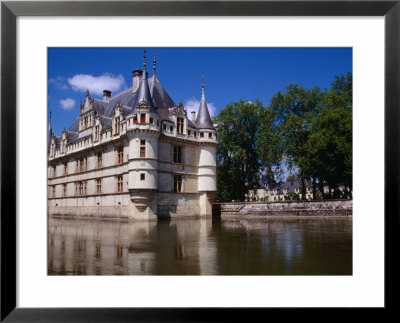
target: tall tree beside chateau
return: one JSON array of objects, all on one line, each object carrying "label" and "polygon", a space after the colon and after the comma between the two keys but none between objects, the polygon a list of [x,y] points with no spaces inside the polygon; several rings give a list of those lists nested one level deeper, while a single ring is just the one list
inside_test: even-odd
[{"label": "tall tree beside chateau", "polygon": [[286,92],[277,92],[271,99],[270,109],[275,113],[277,127],[278,127],[285,159],[287,161],[289,168],[298,168],[298,175],[302,185],[302,198],[305,199],[306,195],[306,180],[312,175],[311,162],[308,145],[313,120],[321,109],[321,99],[322,95],[319,88],[315,87],[311,90],[295,84],[289,84],[286,88]]},{"label": "tall tree beside chateau", "polygon": [[330,90],[325,93],[322,100],[323,106],[319,114],[314,120],[312,126],[312,131],[309,139],[308,148],[314,176],[319,178],[319,183],[329,185],[330,188],[334,189],[341,185],[345,185],[350,193],[352,190],[352,74],[348,73],[347,75],[337,76],[331,85]]},{"label": "tall tree beside chateau", "polygon": [[257,155],[257,136],[259,131],[260,117],[261,112],[264,108],[260,101],[247,102],[243,101],[230,103],[223,109],[220,112],[216,118],[218,125],[218,132],[219,144],[217,152],[217,165],[218,169],[217,174],[217,200],[221,201],[236,200],[243,200],[248,190],[256,188],[258,184],[258,178],[260,166],[260,162]]}]

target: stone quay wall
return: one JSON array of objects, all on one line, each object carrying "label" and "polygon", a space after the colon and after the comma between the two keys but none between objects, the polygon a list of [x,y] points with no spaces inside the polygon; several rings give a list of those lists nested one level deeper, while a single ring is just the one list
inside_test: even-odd
[{"label": "stone quay wall", "polygon": [[243,202],[221,203],[214,203],[213,208],[213,214],[222,218],[230,219],[233,218],[246,218],[272,216],[294,216],[298,217],[303,216],[352,216],[353,200],[318,200],[316,201],[291,201],[269,202]]}]

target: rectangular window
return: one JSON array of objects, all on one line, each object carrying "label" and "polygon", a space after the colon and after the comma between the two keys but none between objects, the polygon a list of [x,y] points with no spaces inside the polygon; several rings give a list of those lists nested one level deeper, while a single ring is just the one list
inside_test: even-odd
[{"label": "rectangular window", "polygon": [[119,134],[120,130],[120,119],[118,116],[116,119],[115,117],[114,130],[116,135]]},{"label": "rectangular window", "polygon": [[145,158],[146,156],[146,142],[145,140],[141,140],[140,143],[140,158]]},{"label": "rectangular window", "polygon": [[145,114],[141,114],[140,117],[140,123],[145,123],[146,121],[145,122],[146,116]]},{"label": "rectangular window", "polygon": [[150,118],[150,124],[153,124],[153,118]]},{"label": "rectangular window", "polygon": [[123,162],[123,147],[119,147],[118,150],[118,164],[124,163]]},{"label": "rectangular window", "polygon": [[184,119],[179,117],[177,119],[177,131],[179,134],[183,134],[184,126]]},{"label": "rectangular window", "polygon": [[181,192],[182,186],[182,175],[174,175],[174,192]]},{"label": "rectangular window", "polygon": [[79,195],[84,195],[84,182],[82,181],[80,182],[79,183]]},{"label": "rectangular window", "polygon": [[174,127],[172,126],[170,126],[170,132],[173,132]]},{"label": "rectangular window", "polygon": [[87,181],[84,181],[84,193],[86,196],[87,192]]},{"label": "rectangular window", "polygon": [[182,161],[182,147],[178,146],[174,146],[174,162],[177,163],[181,163]]},{"label": "rectangular window", "polygon": [[117,181],[117,190],[118,192],[122,192],[123,190],[123,178],[122,176],[118,176]]},{"label": "rectangular window", "polygon": [[137,124],[137,116],[134,116],[133,123],[136,124]]},{"label": "rectangular window", "polygon": [[200,132],[200,138],[203,138],[204,137],[204,133],[202,132]]},{"label": "rectangular window", "polygon": [[191,133],[191,130],[188,130],[188,134],[190,137]]},{"label": "rectangular window", "polygon": [[157,120],[157,126],[159,126],[159,120]]},{"label": "rectangular window", "polygon": [[97,179],[96,182],[96,189],[97,187],[96,191],[98,195],[99,194],[102,192],[102,181],[101,179]]},{"label": "rectangular window", "polygon": [[67,195],[67,184],[63,184],[63,196],[66,197]]},{"label": "rectangular window", "polygon": [[213,133],[209,132],[209,138],[212,138],[212,134]]},{"label": "rectangular window", "polygon": [[163,130],[166,130],[166,124],[163,124]]},{"label": "rectangular window", "polygon": [[102,152],[98,152],[100,153],[97,153],[97,168],[101,168],[102,166]]},{"label": "rectangular window", "polygon": [[99,139],[100,134],[99,130],[99,126],[96,126],[95,129],[95,141],[98,141]]},{"label": "rectangular window", "polygon": [[145,175],[146,174],[142,173],[140,175],[140,180],[143,181],[145,180]]},{"label": "rectangular window", "polygon": [[194,131],[194,137],[198,136],[197,135],[196,131]]}]

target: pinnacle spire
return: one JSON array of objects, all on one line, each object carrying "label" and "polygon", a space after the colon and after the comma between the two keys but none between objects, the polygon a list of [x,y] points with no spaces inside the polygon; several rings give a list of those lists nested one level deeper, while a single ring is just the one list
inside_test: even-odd
[{"label": "pinnacle spire", "polygon": [[144,48],[144,52],[143,65],[143,75],[147,74],[146,73],[146,51]]},{"label": "pinnacle spire", "polygon": [[156,54],[154,51],[153,60],[153,75],[157,74],[156,73]]},{"label": "pinnacle spire", "polygon": [[201,83],[201,87],[202,91],[201,89],[202,93],[201,96],[201,100],[202,100],[206,101],[205,100],[204,84],[204,72],[202,72]]}]

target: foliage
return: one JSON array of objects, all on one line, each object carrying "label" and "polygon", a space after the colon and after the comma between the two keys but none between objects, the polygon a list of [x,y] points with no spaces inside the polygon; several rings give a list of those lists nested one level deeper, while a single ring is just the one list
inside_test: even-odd
[{"label": "foliage", "polygon": [[[335,77],[329,90],[322,91],[317,87],[310,89],[294,84],[289,84],[284,91],[277,92],[272,98],[270,105],[266,107],[259,101],[241,101],[231,103],[221,110],[215,120],[218,125],[219,146],[217,152],[217,201],[244,200],[247,192],[259,188],[258,182],[260,174],[264,174],[274,182],[283,174],[282,165],[287,164],[292,175],[287,178],[288,181],[300,181],[302,189],[301,196],[306,199],[306,181],[312,181],[314,198],[351,197],[352,185],[352,73]],[[321,193],[326,184],[334,192],[325,196],[317,196],[317,186]],[[284,199],[300,199],[300,194],[286,195]],[[339,186],[345,188],[344,192],[339,191]],[[269,200],[265,198],[259,200]]]}]

